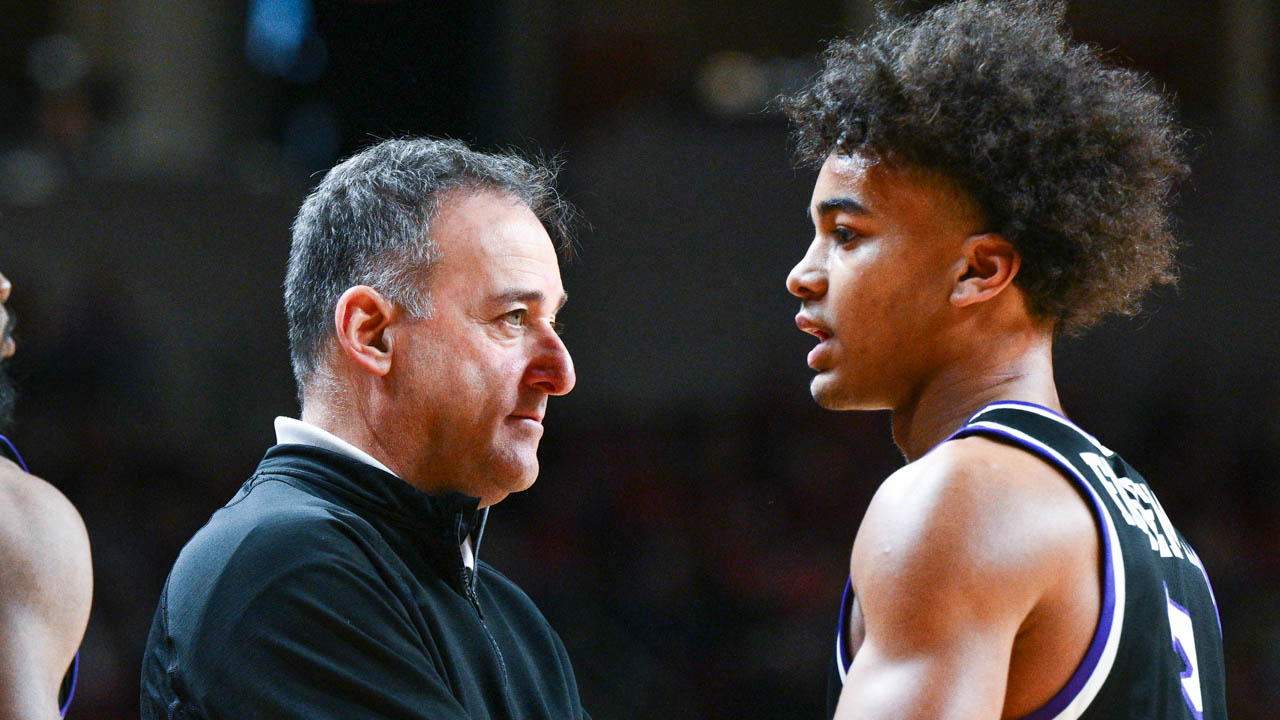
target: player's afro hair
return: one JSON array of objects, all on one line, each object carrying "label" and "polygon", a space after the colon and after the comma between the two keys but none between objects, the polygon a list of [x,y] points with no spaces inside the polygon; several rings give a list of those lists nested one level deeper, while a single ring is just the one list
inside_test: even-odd
[{"label": "player's afro hair", "polygon": [[1174,120],[1169,102],[1142,74],[1107,64],[1096,48],[1071,42],[1063,29],[1064,6],[1056,0],[964,0],[903,20],[886,15],[859,41],[835,40],[826,48],[824,69],[814,83],[782,103],[796,128],[797,152],[803,163],[821,164],[830,154],[860,154],[943,173],[967,192],[984,212],[990,230],[999,232],[1017,247],[1024,261],[1015,282],[1026,293],[1032,313],[1053,321],[1058,332],[1077,332],[1107,313],[1135,314],[1146,289],[1176,281],[1169,213],[1173,185],[1188,173],[1182,150],[1185,132]]}]

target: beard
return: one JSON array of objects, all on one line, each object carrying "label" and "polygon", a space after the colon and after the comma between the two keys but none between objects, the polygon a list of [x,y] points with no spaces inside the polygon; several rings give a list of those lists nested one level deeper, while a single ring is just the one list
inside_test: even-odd
[{"label": "beard", "polygon": [[[13,412],[17,394],[16,388],[8,372],[9,359],[0,361],[0,434],[8,429],[13,419]],[[10,339],[14,325],[14,316],[9,313],[8,320],[0,334],[0,346]]]},{"label": "beard", "polygon": [[4,361],[0,366],[0,434],[8,429],[13,419],[13,413],[17,392],[13,382],[7,371],[8,361]]}]

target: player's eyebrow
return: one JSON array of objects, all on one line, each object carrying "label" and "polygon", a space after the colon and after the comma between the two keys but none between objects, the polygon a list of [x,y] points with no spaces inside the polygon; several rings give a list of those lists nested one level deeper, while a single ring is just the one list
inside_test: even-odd
[{"label": "player's eyebrow", "polygon": [[862,204],[850,197],[835,197],[820,202],[817,206],[818,216],[821,217],[832,213],[836,211],[841,211],[855,215],[869,215],[870,213]]},{"label": "player's eyebrow", "polygon": [[[494,304],[503,304],[517,302],[528,304],[542,304],[547,298],[541,290],[518,289],[511,289],[493,296]],[[562,293],[555,309],[557,314],[568,300],[568,293]]]}]

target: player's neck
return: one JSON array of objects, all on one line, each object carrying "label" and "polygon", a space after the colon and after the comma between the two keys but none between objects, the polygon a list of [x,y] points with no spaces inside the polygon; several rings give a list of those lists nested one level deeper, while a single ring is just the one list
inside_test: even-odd
[{"label": "player's neck", "polygon": [[918,459],[960,427],[975,413],[987,404],[1004,399],[1035,403],[1059,412],[1061,408],[1053,376],[1051,335],[1043,334],[1015,343],[990,343],[987,351],[970,353],[961,361],[946,367],[929,379],[914,396],[893,411],[893,432],[895,441],[909,462]]}]

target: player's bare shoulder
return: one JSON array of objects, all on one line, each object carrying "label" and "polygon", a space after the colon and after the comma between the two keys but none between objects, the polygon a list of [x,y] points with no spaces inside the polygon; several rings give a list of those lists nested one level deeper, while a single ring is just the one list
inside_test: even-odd
[{"label": "player's bare shoulder", "polygon": [[52,485],[24,471],[9,460],[0,458],[0,614],[21,613],[50,626],[49,630],[57,636],[66,635],[69,661],[87,623],[92,591],[92,576],[89,540],[83,520],[68,499]]},{"label": "player's bare shoulder", "polygon": [[850,575],[867,637],[924,653],[944,645],[960,633],[990,641],[987,648],[999,648],[1010,669],[1004,699],[1005,716],[1019,717],[1041,706],[1062,687],[1084,655],[1097,621],[1100,600],[1098,532],[1088,504],[1066,477],[1042,460],[1024,450],[982,436],[949,440],[888,478],[872,500],[854,543]]},{"label": "player's bare shoulder", "polygon": [[1057,470],[1023,450],[979,436],[950,440],[890,476],[876,492],[859,529],[851,563],[852,577],[864,604],[868,598],[865,589],[858,587],[860,576],[892,577],[897,582],[914,580],[927,587],[896,587],[895,592],[967,592],[980,599],[995,587],[1029,611],[1067,564],[1079,565],[1080,548],[1096,547],[1096,527],[1085,500]]}]

